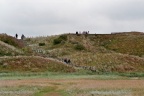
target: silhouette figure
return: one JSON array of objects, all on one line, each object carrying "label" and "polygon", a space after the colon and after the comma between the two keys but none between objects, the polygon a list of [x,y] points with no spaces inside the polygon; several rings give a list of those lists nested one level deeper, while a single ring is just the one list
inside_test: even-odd
[{"label": "silhouette figure", "polygon": [[15,37],[18,38],[18,34],[16,34]]},{"label": "silhouette figure", "polygon": [[25,37],[22,33],[21,39],[23,40]]}]

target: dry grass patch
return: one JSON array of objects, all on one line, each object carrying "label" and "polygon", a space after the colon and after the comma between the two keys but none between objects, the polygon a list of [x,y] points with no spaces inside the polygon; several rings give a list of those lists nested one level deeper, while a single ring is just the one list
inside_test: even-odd
[{"label": "dry grass patch", "polygon": [[55,61],[54,59],[50,59],[36,56],[19,56],[15,57],[9,57],[1,58],[0,70],[3,71],[20,71],[24,72],[22,71],[38,72],[46,71],[57,72],[73,72],[75,71],[74,68],[67,66],[61,62]]}]

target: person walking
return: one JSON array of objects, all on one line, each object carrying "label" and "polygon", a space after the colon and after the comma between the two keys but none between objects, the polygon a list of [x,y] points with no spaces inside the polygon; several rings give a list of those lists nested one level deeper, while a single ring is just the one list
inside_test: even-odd
[{"label": "person walking", "polygon": [[18,34],[16,32],[15,38],[17,39],[18,38]]},{"label": "person walking", "polygon": [[23,40],[25,37],[22,33],[21,39]]}]

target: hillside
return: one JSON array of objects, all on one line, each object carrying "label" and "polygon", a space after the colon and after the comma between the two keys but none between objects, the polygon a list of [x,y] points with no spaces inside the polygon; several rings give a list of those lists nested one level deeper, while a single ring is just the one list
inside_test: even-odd
[{"label": "hillside", "polygon": [[5,43],[1,41],[0,42],[0,47],[1,45],[0,50],[0,56],[10,56],[23,55],[24,54],[23,51],[11,45]]},{"label": "hillside", "polygon": [[[106,48],[110,50],[112,50],[116,52],[125,54],[134,55],[142,57],[144,54],[144,34],[132,34],[128,33],[130,34],[119,34],[103,35],[99,35],[95,38],[91,38],[95,40],[93,41],[98,41],[100,46],[104,46]],[[98,44],[97,42],[96,44]]]},{"label": "hillside", "polygon": [[[144,58],[141,57],[144,55],[144,36],[143,34],[133,33],[123,33],[119,34],[90,34],[86,35],[80,34],[81,35],[71,34],[65,34],[57,36],[46,37],[32,38],[28,38],[27,41],[29,45],[33,50],[33,52],[37,53],[39,55],[48,57],[52,57],[56,59],[60,59],[69,58],[75,66],[83,67],[84,68],[99,72],[143,72],[144,70]],[[45,45],[40,45],[42,43]]]},{"label": "hillside", "polygon": [[[6,42],[4,42],[5,38],[0,41],[1,46],[0,50],[1,54],[3,54],[0,59],[2,63],[1,64],[1,70],[14,70],[16,67],[22,71],[55,71],[74,72],[74,68],[79,69],[83,69],[90,70],[97,73],[102,72],[135,72],[144,72],[144,37],[143,33],[133,32],[128,33],[124,32],[125,33],[107,34],[81,34],[75,35],[77,34],[64,34],[60,35],[43,37],[27,38],[23,41],[15,39],[15,38],[4,35],[8,38],[12,38],[14,39],[10,39],[11,42],[11,40],[16,43]],[[65,64],[61,62],[62,60],[66,59],[66,58],[71,60],[71,66],[75,66],[73,68],[69,67]],[[2,59],[5,57],[2,56],[9,56],[7,59]],[[8,65],[10,66],[5,69],[4,65]],[[15,56],[17,55],[19,57],[11,57],[11,56]],[[23,44],[28,44],[24,46],[20,45]],[[53,57],[52,61],[49,59]],[[23,57],[19,56],[23,54]],[[30,67],[25,67],[25,66],[29,66]],[[14,71],[19,71],[20,70],[16,70]],[[7,40],[9,41],[9,39],[6,39]]]},{"label": "hillside", "polygon": [[24,45],[23,41],[20,40],[6,34],[0,34],[0,41],[1,41],[8,44],[13,46],[17,48],[23,48],[24,46]]},{"label": "hillside", "polygon": [[70,67],[66,65],[62,62],[58,61],[56,61],[53,59],[49,58],[45,58],[37,56],[31,56],[33,52],[32,52],[30,47],[24,44],[29,43],[24,41],[5,34],[0,34],[0,66],[0,72],[12,72],[17,71],[24,72],[22,71],[35,72],[49,71],[52,72],[73,72],[75,71],[74,68]]},{"label": "hillside", "polygon": [[24,46],[23,42],[21,40],[17,40],[16,38],[9,36],[5,34],[0,34],[0,56],[13,56],[20,55],[24,55],[24,54],[23,50],[21,50]]},{"label": "hillside", "polygon": [[13,71],[26,72],[24,71],[31,72],[41,72],[45,71],[56,72],[73,72],[75,71],[74,68],[67,66],[61,62],[55,61],[54,60],[41,57],[37,56],[17,56],[15,57],[0,57],[0,68],[1,72],[9,72]]}]

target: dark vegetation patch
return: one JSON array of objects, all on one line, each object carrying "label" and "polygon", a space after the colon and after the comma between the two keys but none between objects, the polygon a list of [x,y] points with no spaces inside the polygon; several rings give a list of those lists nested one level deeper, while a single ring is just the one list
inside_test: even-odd
[{"label": "dark vegetation patch", "polygon": [[45,43],[39,43],[39,46],[45,46]]},{"label": "dark vegetation patch", "polygon": [[53,40],[53,44],[56,45],[61,43],[65,43],[67,40],[67,35],[60,35],[59,37]]}]

